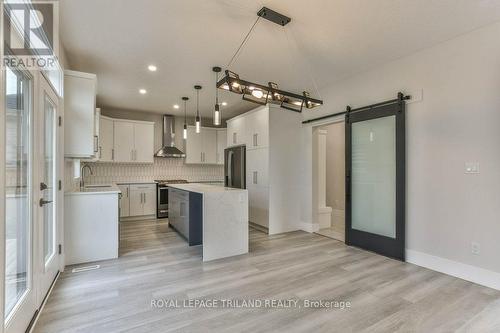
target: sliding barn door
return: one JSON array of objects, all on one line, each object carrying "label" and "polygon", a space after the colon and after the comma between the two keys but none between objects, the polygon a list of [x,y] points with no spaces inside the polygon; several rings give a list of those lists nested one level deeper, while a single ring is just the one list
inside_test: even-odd
[{"label": "sliding barn door", "polygon": [[394,103],[349,113],[346,117],[346,244],[355,246],[404,261],[405,243],[405,101]]}]

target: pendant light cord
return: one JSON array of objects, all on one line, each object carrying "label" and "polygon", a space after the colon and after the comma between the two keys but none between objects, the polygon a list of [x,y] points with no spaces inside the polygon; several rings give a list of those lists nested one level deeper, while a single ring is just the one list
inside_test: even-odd
[{"label": "pendant light cord", "polygon": [[239,46],[229,62],[226,67],[226,68],[230,68],[230,67],[236,59],[242,49],[248,40],[250,36],[250,35],[254,29],[260,18],[260,16],[259,15],[248,32]]},{"label": "pendant light cord", "polygon": [[[311,73],[311,69],[306,59],[306,70],[305,70],[313,86],[318,97],[321,99],[321,96],[316,82],[314,78]],[[294,53],[293,51],[292,53],[292,44],[290,38],[291,38],[288,33],[286,28],[283,28],[290,51],[292,60],[295,64],[291,64],[298,66],[300,69],[299,61],[295,58]],[[299,52],[297,47],[297,52]]]},{"label": "pendant light cord", "polygon": [[199,117],[199,89],[197,89],[197,117]]},{"label": "pendant light cord", "polygon": [[187,102],[188,101],[184,100],[184,125],[188,124],[187,123]]},{"label": "pendant light cord", "polygon": [[219,75],[218,74],[220,73],[216,72],[215,71],[216,81],[215,79],[216,83],[216,90],[215,88],[216,92],[216,104],[218,104],[218,91],[219,89],[217,87],[218,77]]}]

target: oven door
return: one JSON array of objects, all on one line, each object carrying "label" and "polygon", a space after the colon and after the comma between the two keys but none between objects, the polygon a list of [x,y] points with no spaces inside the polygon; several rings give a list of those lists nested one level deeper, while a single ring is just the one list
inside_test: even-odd
[{"label": "oven door", "polygon": [[157,217],[160,218],[164,218],[168,217],[168,186],[158,185],[157,198]]}]

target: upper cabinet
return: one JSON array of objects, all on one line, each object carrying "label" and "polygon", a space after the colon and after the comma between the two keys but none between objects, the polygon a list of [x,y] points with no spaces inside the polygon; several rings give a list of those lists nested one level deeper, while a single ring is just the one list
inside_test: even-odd
[{"label": "upper cabinet", "polygon": [[154,123],[150,122],[134,122],[134,162],[149,163],[154,163]]},{"label": "upper cabinet", "polygon": [[99,125],[99,161],[105,162],[109,162],[113,161],[114,157],[114,123],[112,118],[105,117],[101,115]]},{"label": "upper cabinet", "polygon": [[246,136],[246,130],[245,117],[237,117],[227,121],[227,146],[232,146],[245,144]]},{"label": "upper cabinet", "polygon": [[94,158],[97,154],[97,141],[96,137],[98,133],[96,126],[96,98],[97,78],[95,74],[84,73],[66,70],[64,76],[64,100],[65,150],[65,157],[72,158]]},{"label": "upper cabinet", "polygon": [[217,132],[217,149],[216,164],[220,165],[224,165],[224,151],[227,146],[227,129],[218,129]]},{"label": "upper cabinet", "polygon": [[[226,130],[212,128],[202,127],[200,133],[196,133],[194,126],[188,126],[188,133],[186,141],[186,157],[185,164],[224,164],[224,156],[223,149],[225,148],[226,134]],[[222,139],[223,144],[219,144]],[[222,163],[221,161],[221,157],[222,155]]]},{"label": "upper cabinet", "polygon": [[265,148],[269,146],[269,106],[263,106],[231,119],[227,121],[227,146],[246,145],[246,149],[249,150],[261,148]]},{"label": "upper cabinet", "polygon": [[113,119],[113,148],[112,153],[114,162],[135,163],[154,163],[154,122],[148,122],[125,120]]}]

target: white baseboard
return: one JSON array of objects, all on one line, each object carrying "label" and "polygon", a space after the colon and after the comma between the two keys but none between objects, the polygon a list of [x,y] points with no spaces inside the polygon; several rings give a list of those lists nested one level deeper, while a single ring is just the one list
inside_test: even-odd
[{"label": "white baseboard", "polygon": [[433,270],[469,281],[475,283],[498,290],[500,290],[500,273],[470,265],[439,257],[413,250],[406,249],[406,261],[413,264]]},{"label": "white baseboard", "polygon": [[318,231],[320,229],[318,223],[302,222],[301,221],[299,228],[301,230],[311,233]]}]

